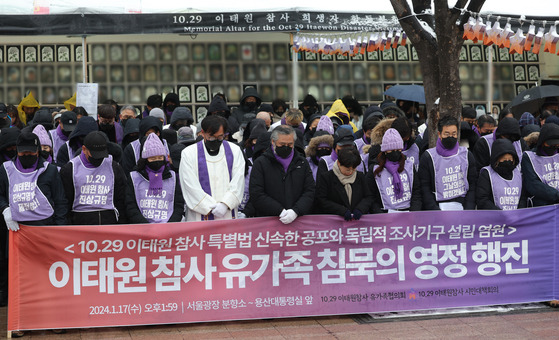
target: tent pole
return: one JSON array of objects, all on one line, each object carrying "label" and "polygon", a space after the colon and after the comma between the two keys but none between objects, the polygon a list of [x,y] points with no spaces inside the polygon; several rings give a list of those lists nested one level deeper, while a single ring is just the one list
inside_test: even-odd
[{"label": "tent pole", "polygon": [[84,34],[82,37],[82,81],[83,83],[87,83],[87,53],[86,46],[87,48],[86,41],[86,37]]},{"label": "tent pole", "polygon": [[292,95],[291,100],[292,104],[292,108],[298,108],[298,87],[299,83],[298,78],[298,52],[297,52],[292,48],[292,74]]}]

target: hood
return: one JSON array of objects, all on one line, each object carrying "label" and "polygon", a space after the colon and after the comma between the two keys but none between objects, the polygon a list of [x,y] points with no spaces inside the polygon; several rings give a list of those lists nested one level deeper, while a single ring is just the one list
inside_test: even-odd
[{"label": "hood", "polygon": [[353,97],[349,95],[342,98],[342,101],[346,108],[351,108],[354,115],[357,116],[362,116],[363,114],[363,110],[361,106],[357,100]]},{"label": "hood", "polygon": [[371,145],[381,145],[382,143],[382,139],[385,133],[388,129],[392,127],[392,124],[396,118],[388,119],[384,118],[386,119],[381,120],[373,129],[371,133]]},{"label": "hood", "polygon": [[307,94],[302,102],[299,107],[300,109],[304,106],[318,106],[318,103],[314,96],[310,95],[312,94]]},{"label": "hood", "polygon": [[519,123],[515,118],[510,117],[502,119],[499,123],[498,126],[495,132],[495,136],[497,140],[498,139],[503,135],[514,135],[518,136],[519,139],[521,135]]},{"label": "hood", "polygon": [[17,139],[21,132],[18,128],[12,127],[14,128],[3,128],[0,133],[0,151],[2,151],[11,146],[15,146],[16,144]]},{"label": "hood", "polygon": [[230,113],[230,110],[226,103],[221,96],[216,95],[212,100],[208,108],[208,111],[210,114],[217,111],[226,111],[226,113]]},{"label": "hood", "polygon": [[332,135],[335,133],[333,124],[331,120],[328,116],[324,115],[323,114],[320,118],[316,131],[324,131]]},{"label": "hood", "polygon": [[169,145],[173,145],[177,143],[178,139],[177,131],[176,131],[172,129],[164,129],[161,133],[161,135],[162,139],[166,140],[168,144]]},{"label": "hood", "polygon": [[519,125],[522,127],[527,125],[536,124],[536,121],[533,115],[529,112],[524,112],[521,117],[519,121]]},{"label": "hood", "polygon": [[74,93],[72,97],[67,100],[63,103],[66,110],[71,111],[72,111],[71,105],[75,107],[77,106],[77,93]]},{"label": "hood", "polygon": [[550,123],[551,124],[544,124],[540,132],[537,143],[537,148],[538,148],[546,141],[552,139],[559,139],[559,125],[554,124]]},{"label": "hood", "polygon": [[27,118],[24,111],[23,112],[23,107],[35,107],[40,108],[40,106],[36,99],[33,96],[31,92],[26,96],[26,97],[22,99],[17,108],[19,114],[20,120],[21,120],[23,124],[27,124]]},{"label": "hood", "polygon": [[176,143],[178,144],[171,145],[169,148],[170,157],[172,162],[172,167],[176,170],[174,171],[178,171],[181,159],[181,156],[182,152],[186,147],[187,146],[181,143]]},{"label": "hood", "polygon": [[109,141],[107,144],[108,153],[112,156],[114,161],[118,163],[120,163],[122,157],[123,151],[120,145],[116,143],[112,142]]},{"label": "hood", "polygon": [[519,164],[519,159],[516,151],[513,144],[510,140],[506,139],[496,139],[492,145],[491,149],[490,164],[493,168],[496,163],[501,156],[507,154],[511,154],[513,157],[516,166]]},{"label": "hood", "polygon": [[126,123],[126,124],[123,131],[123,135],[124,137],[130,134],[135,133],[139,133],[139,128],[141,120],[139,119],[129,119]]},{"label": "hood", "polygon": [[343,103],[342,100],[338,99],[332,105],[329,111],[329,112],[325,115],[329,117],[336,116],[341,119],[343,124],[349,124],[350,120],[349,112]]},{"label": "hood", "polygon": [[522,137],[525,137],[529,135],[534,132],[540,132],[541,129],[539,125],[533,124],[528,124],[522,128],[521,133]]},{"label": "hood", "polygon": [[365,111],[363,115],[363,121],[364,121],[370,116],[375,114],[375,115],[379,116],[380,119],[384,118],[384,115],[382,114],[382,110],[379,106],[375,105],[370,105]]},{"label": "hood", "polygon": [[146,117],[141,120],[139,128],[140,136],[141,137],[145,136],[145,133],[152,128],[153,128],[157,129],[161,134],[162,128],[162,122],[158,118],[150,116]]},{"label": "hood", "polygon": [[264,121],[260,119],[254,119],[250,124],[250,134],[248,138],[249,139],[258,139],[258,137],[262,134],[266,133],[267,131],[266,125]]},{"label": "hood", "polygon": [[167,103],[171,101],[177,103],[175,104],[180,105],[180,100],[178,94],[174,93],[168,93],[165,97],[164,101],[163,102],[163,107],[166,107]]},{"label": "hood", "polygon": [[319,114],[315,114],[311,115],[307,121],[307,124],[305,128],[305,133],[310,130],[310,127],[313,121],[322,117],[322,114],[318,113]]},{"label": "hood", "polygon": [[271,142],[271,132],[267,132],[262,134],[258,137],[256,144],[254,145],[253,154],[252,159],[253,157],[253,164],[255,159],[261,155],[267,150],[270,148]]},{"label": "hood", "polygon": [[186,107],[177,107],[173,112],[170,121],[170,125],[173,125],[173,123],[179,120],[186,120],[190,122],[188,125],[190,125],[193,121],[193,117],[191,111]]},{"label": "hood", "polygon": [[251,96],[256,98],[257,107],[261,106],[262,100],[255,87],[247,87],[244,92],[241,98],[240,102],[241,106],[244,102],[246,98]]},{"label": "hood", "polygon": [[33,119],[33,123],[36,124],[40,124],[44,126],[47,130],[51,130],[53,127],[53,123],[52,114],[51,114],[49,109],[45,108],[40,108],[35,114]]},{"label": "hood", "polygon": [[325,143],[328,144],[332,149],[334,140],[332,135],[326,134],[318,136],[312,138],[309,143],[306,149],[305,148],[305,153],[307,157],[314,157],[316,154],[317,149],[319,144]]},{"label": "hood", "polygon": [[96,120],[91,116],[83,116],[78,122],[75,128],[70,135],[69,138],[70,143],[72,144],[72,141],[77,138],[82,136],[86,136],[88,134],[93,131],[98,131],[98,125]]}]

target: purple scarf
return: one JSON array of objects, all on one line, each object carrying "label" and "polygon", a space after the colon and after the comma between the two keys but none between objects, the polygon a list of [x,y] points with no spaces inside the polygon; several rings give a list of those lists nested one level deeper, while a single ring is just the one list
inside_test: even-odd
[{"label": "purple scarf", "polygon": [[38,157],[37,160],[30,168],[24,168],[21,163],[19,159],[19,157],[16,157],[15,165],[18,170],[23,173],[30,173],[36,170],[37,169],[38,161]]},{"label": "purple scarf", "polygon": [[385,167],[389,173],[393,176],[393,183],[395,196],[398,200],[399,199],[403,197],[403,189],[402,184],[398,170],[400,163],[398,162],[394,162],[387,160],[386,159]]},{"label": "purple scarf", "polygon": [[[292,126],[292,128],[297,129],[299,129],[304,135],[305,129],[302,123],[301,123],[296,127]],[[286,117],[282,118],[280,124],[283,125],[289,125],[286,122],[286,118],[284,118]]]},{"label": "purple scarf", "polygon": [[287,173],[287,170],[293,158],[294,154],[294,149],[292,149],[292,151],[290,155],[286,158],[282,158],[278,156],[275,152],[275,151],[273,152],[276,159],[283,167],[285,173]]},{"label": "purple scarf", "polygon": [[438,154],[444,157],[448,157],[454,155],[458,152],[458,149],[459,145],[457,141],[456,145],[451,149],[448,149],[444,148],[444,147],[440,138],[438,138],[436,144],[436,150]]},{"label": "purple scarf", "polygon": [[85,154],[83,153],[81,153],[80,156],[80,158],[82,162],[86,168],[95,168],[95,166],[89,162]]},{"label": "purple scarf", "polygon": [[164,164],[161,168],[155,171],[153,170],[147,166],[145,168],[149,178],[149,188],[148,195],[160,195],[162,191],[163,187],[163,172],[165,168]]},{"label": "purple scarf", "polygon": [[68,141],[68,137],[63,133],[61,128],[59,125],[56,130],[55,130],[59,138],[64,141]]}]

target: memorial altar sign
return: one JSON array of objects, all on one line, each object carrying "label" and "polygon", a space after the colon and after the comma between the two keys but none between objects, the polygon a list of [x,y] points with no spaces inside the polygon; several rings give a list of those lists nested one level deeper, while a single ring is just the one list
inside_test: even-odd
[{"label": "memorial altar sign", "polygon": [[159,324],[381,312],[544,301],[558,298],[557,206],[509,211],[414,212],[393,214],[366,215],[359,221],[345,222],[341,217],[327,215],[305,216],[286,226],[275,217],[219,221],[134,225],[33,227],[23,225],[20,231],[10,233],[10,282],[8,330],[45,329]]}]

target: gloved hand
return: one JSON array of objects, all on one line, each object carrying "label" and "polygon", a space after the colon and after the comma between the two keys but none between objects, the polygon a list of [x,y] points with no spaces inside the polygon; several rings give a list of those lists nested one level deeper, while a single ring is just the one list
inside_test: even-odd
[{"label": "gloved hand", "polygon": [[346,210],[346,212],[344,214],[344,220],[347,221],[351,221],[352,219],[352,214],[350,210]]},{"label": "gloved hand", "polygon": [[242,212],[239,211],[237,214],[237,219],[245,219],[246,217],[246,215]]},{"label": "gloved hand", "polygon": [[4,210],[2,213],[4,217],[7,227],[7,229],[13,231],[17,231],[20,229],[18,223],[12,219],[11,209],[9,207],[5,209]]},{"label": "gloved hand", "polygon": [[220,218],[224,217],[226,213],[227,213],[229,209],[228,206],[221,202],[220,202],[212,209],[212,213],[215,217]]},{"label": "gloved hand", "polygon": [[285,216],[287,212],[287,210],[283,209],[279,216],[280,218],[280,219],[284,217],[285,217]]},{"label": "gloved hand", "polygon": [[363,213],[360,210],[356,209],[353,212],[353,218],[354,220],[358,220],[362,217]]},{"label": "gloved hand", "polygon": [[284,216],[282,217],[280,217],[280,221],[285,224],[289,224],[293,222],[298,216],[292,209],[290,209],[286,211]]}]

